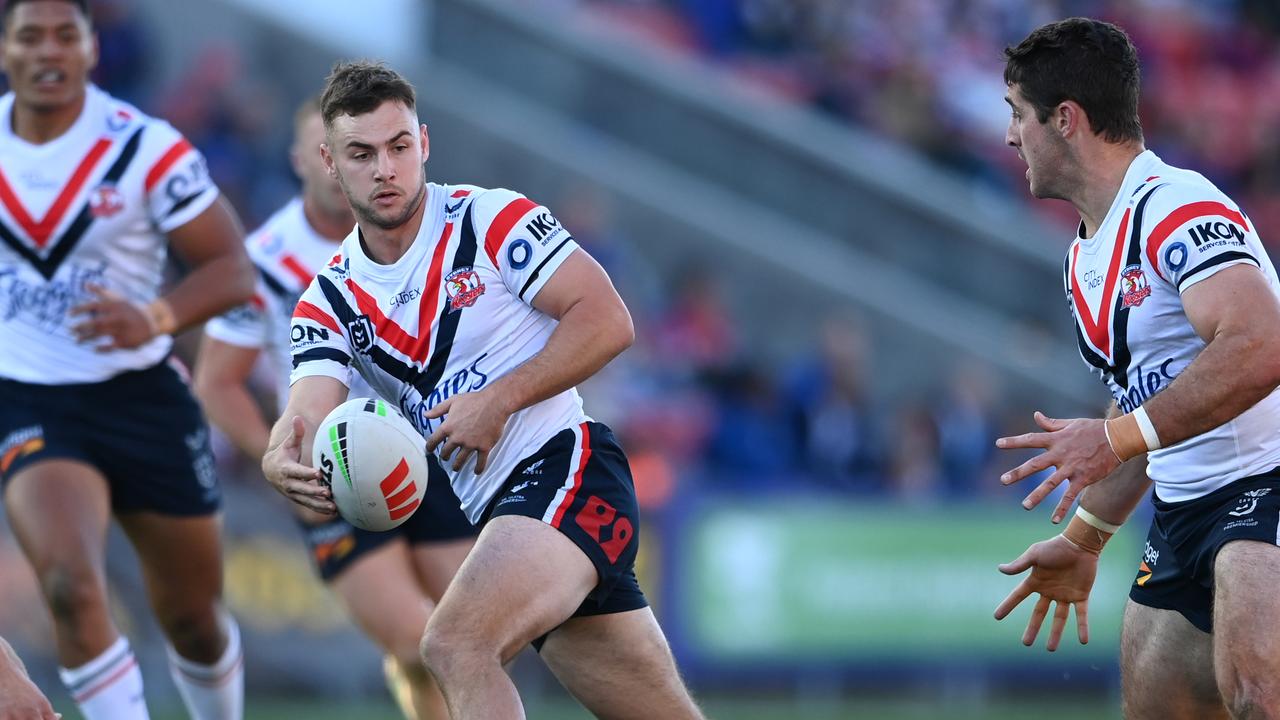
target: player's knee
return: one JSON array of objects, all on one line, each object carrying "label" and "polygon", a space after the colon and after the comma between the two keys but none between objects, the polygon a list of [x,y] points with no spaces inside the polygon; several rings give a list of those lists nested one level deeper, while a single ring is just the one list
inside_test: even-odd
[{"label": "player's knee", "polygon": [[420,654],[423,664],[437,680],[444,683],[448,677],[483,660],[484,653],[477,643],[474,637],[469,638],[465,633],[457,631],[442,624],[429,622],[420,644]]},{"label": "player's knee", "polygon": [[212,662],[219,658],[226,643],[225,635],[219,623],[216,608],[208,607],[181,606],[177,607],[156,608],[156,616],[170,644],[182,657],[199,662]]},{"label": "player's knee", "polygon": [[49,569],[41,575],[41,587],[55,622],[64,627],[72,628],[85,623],[94,621],[97,616],[105,614],[106,600],[103,588],[94,575],[89,569],[63,566]]}]

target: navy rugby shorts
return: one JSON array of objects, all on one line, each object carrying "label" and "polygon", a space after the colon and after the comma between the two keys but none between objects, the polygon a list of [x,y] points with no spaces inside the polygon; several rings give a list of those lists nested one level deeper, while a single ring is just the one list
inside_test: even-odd
[{"label": "navy rugby shorts", "polygon": [[472,525],[461,509],[459,500],[453,491],[448,477],[434,456],[428,456],[429,476],[423,501],[408,520],[392,530],[384,532],[367,531],[353,526],[340,517],[316,524],[309,524],[299,520],[313,564],[322,580],[330,582],[366,554],[389,542],[402,539],[411,545],[474,538],[480,529]]},{"label": "navy rugby shorts", "polygon": [[210,515],[220,509],[221,495],[207,427],[201,411],[185,381],[167,361],[145,369],[125,372],[98,383],[54,385],[28,384],[0,378],[0,487],[4,486],[17,474],[34,463],[50,459],[76,460],[95,467],[107,478],[113,512],[149,511],[176,516]]},{"label": "navy rugby shorts", "polygon": [[1218,551],[1230,541],[1253,540],[1279,545],[1278,526],[1280,522],[1280,473],[1273,470],[1267,473],[1238,480],[1202,497],[1180,502],[1164,502],[1152,494],[1155,511],[1130,597],[1136,604],[1176,611],[1202,631],[1212,632],[1214,564]]},{"label": "navy rugby shorts", "polygon": [[[597,570],[599,582],[572,617],[618,613],[642,608],[648,605],[634,573],[639,525],[637,500],[627,458],[610,429],[601,423],[587,422],[556,434],[534,453],[519,462],[484,513],[481,524],[501,515],[518,515],[538,519],[557,528],[585,553]],[[541,647],[541,637],[534,647]]]}]

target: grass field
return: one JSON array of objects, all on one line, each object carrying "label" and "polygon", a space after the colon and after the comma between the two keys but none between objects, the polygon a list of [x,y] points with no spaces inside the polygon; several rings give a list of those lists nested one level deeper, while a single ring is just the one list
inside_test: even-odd
[{"label": "grass field", "polygon": [[[1107,720],[1120,717],[1118,703],[1113,701],[1069,702],[1055,696],[1041,701],[995,702],[988,704],[946,704],[905,701],[856,701],[835,705],[820,703],[806,704],[789,701],[736,700],[724,698],[713,698],[703,701],[709,719],[722,720],[936,720],[944,717],[951,720]],[[400,716],[392,706],[376,703],[357,705],[322,705],[283,701],[273,702],[251,701],[246,708],[247,720],[400,720]],[[529,720],[591,720],[591,716],[575,704],[563,703],[528,708]],[[179,720],[186,717],[180,710],[169,713],[152,715],[157,720]]]}]

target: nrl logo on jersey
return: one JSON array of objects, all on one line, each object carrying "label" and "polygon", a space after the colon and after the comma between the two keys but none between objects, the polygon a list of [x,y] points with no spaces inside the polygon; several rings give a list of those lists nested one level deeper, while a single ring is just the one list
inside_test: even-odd
[{"label": "nrl logo on jersey", "polygon": [[117,214],[125,208],[124,195],[112,184],[103,184],[94,189],[89,195],[89,205],[91,214],[94,218],[101,219],[109,218]]},{"label": "nrl logo on jersey", "polygon": [[1125,267],[1121,276],[1122,298],[1124,308],[1140,306],[1145,299],[1151,295],[1151,288],[1140,265],[1136,264]]},{"label": "nrl logo on jersey", "polygon": [[374,342],[374,330],[368,315],[361,314],[347,323],[349,334],[350,344],[356,351],[367,353],[372,349]]},{"label": "nrl logo on jersey", "polygon": [[446,291],[449,297],[451,310],[458,310],[464,307],[471,307],[480,296],[484,294],[486,287],[473,267],[470,266],[454,270],[445,279]]}]

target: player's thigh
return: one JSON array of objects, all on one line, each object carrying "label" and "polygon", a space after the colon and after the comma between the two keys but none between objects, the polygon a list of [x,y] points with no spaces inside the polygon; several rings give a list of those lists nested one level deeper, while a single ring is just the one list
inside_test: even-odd
[{"label": "player's thigh", "polygon": [[456,539],[415,543],[410,546],[413,566],[419,581],[428,595],[438,603],[476,542],[474,536]]},{"label": "player's thigh", "polygon": [[597,570],[582,550],[558,530],[536,519],[511,514],[493,518],[487,523],[430,620],[424,646],[429,663],[447,660],[450,653],[465,651],[496,655],[506,664],[526,645],[571,617],[598,581]]},{"label": "player's thigh", "polygon": [[51,458],[25,465],[6,478],[4,489],[4,505],[13,532],[46,592],[54,601],[59,596],[96,587],[105,592],[104,551],[110,516],[110,494],[106,479],[93,467],[78,460]]},{"label": "player's thigh", "polygon": [[650,609],[646,607],[625,612],[571,618],[549,634],[539,654],[566,688],[596,716],[608,720],[646,720],[650,718],[701,718],[680,678],[667,642]]},{"label": "player's thigh", "polygon": [[1242,540],[1228,543],[1217,554],[1214,571],[1214,658],[1218,685],[1228,705],[1240,709],[1271,708],[1271,714],[1259,717],[1275,717],[1280,707],[1280,607],[1280,547],[1264,542]]},{"label": "player's thigh", "polygon": [[363,553],[328,581],[330,589],[337,595],[352,619],[372,641],[402,662],[418,663],[418,646],[434,603],[418,582],[407,543],[401,538],[382,544]]},{"label": "player's thigh", "polygon": [[1213,673],[1213,637],[1197,628],[1178,612],[1144,605],[1129,600],[1125,608],[1121,646],[1121,671],[1124,714],[1127,720],[1208,720],[1227,717]]}]

